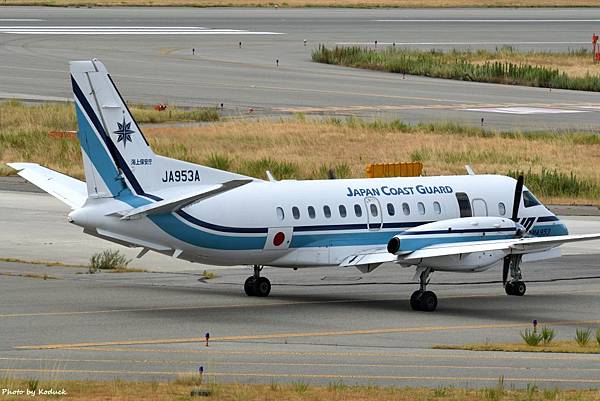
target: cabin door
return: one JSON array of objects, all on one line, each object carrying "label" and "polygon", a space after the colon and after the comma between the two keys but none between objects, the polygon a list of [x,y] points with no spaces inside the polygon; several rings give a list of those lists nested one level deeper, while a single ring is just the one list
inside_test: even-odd
[{"label": "cabin door", "polygon": [[371,197],[366,197],[365,200],[366,212],[368,225],[368,229],[372,231],[376,231],[381,229],[382,225],[382,219],[381,206],[377,198]]}]

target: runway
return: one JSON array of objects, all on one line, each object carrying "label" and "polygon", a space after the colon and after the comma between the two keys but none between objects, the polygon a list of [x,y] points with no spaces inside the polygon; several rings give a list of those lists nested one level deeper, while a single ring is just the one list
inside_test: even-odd
[{"label": "runway", "polygon": [[451,121],[480,125],[483,117],[487,127],[503,129],[596,129],[600,124],[600,100],[596,94],[580,92],[449,81],[360,70],[317,64],[310,61],[310,53],[321,43],[331,46],[336,44],[387,45],[427,48],[493,48],[509,45],[522,49],[567,50],[590,46],[591,35],[600,27],[600,9],[429,9],[425,10],[293,9],[264,9],[68,8],[4,8],[0,26],[0,97],[68,99],[71,95],[67,64],[69,60],[97,57],[106,63],[126,100],[151,104],[158,102],[205,106],[223,103],[227,114],[244,116],[250,108],[260,115],[287,115],[297,112],[322,115],[355,115],[371,118],[399,118],[408,122]]},{"label": "runway", "polygon": [[[525,298],[506,296],[501,285],[499,268],[473,275],[435,273],[429,288],[437,292],[441,304],[435,313],[411,312],[407,299],[418,284],[411,282],[413,271],[386,265],[365,276],[354,269],[263,270],[273,284],[272,295],[265,299],[247,298],[241,285],[250,272],[246,267],[224,268],[186,264],[165,258],[145,257],[138,262],[149,272],[87,274],[87,269],[0,261],[0,373],[25,377],[110,380],[171,380],[195,372],[202,365],[209,378],[222,382],[290,382],[401,385],[440,387],[446,385],[477,387],[495,385],[502,376],[506,384],[524,388],[530,382],[542,387],[585,388],[599,386],[600,360],[599,354],[581,355],[451,351],[430,349],[433,345],[496,342],[520,342],[519,332],[530,326],[533,318],[558,330],[558,340],[572,338],[576,327],[600,327],[600,269],[597,244],[591,244],[586,255],[568,255],[556,260],[526,264],[523,269],[528,288]],[[0,252],[3,258],[17,257],[28,251],[30,258],[72,262],[85,259],[95,249],[108,249],[111,244],[85,236],[67,222],[61,203],[44,194],[1,191],[0,196],[0,219],[3,223]],[[565,218],[573,232],[599,231],[599,217]],[[218,276],[207,281],[200,274],[205,268]],[[210,333],[209,348],[204,345],[204,335]],[[567,255],[578,249],[565,247]]]}]

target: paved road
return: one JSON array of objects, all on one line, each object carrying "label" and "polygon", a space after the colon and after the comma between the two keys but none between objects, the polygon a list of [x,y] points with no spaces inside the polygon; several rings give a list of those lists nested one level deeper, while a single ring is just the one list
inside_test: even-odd
[{"label": "paved road", "polygon": [[[430,288],[439,295],[440,305],[436,313],[419,313],[409,310],[408,299],[418,284],[411,282],[413,271],[386,265],[365,276],[352,269],[312,269],[295,271],[267,268],[263,272],[273,283],[272,295],[266,299],[246,298],[241,287],[250,270],[244,267],[220,268],[195,265],[151,254],[136,263],[153,272],[87,274],[87,269],[6,262],[0,262],[0,374],[39,378],[153,380],[171,379],[193,372],[201,365],[219,381],[268,382],[304,381],[323,384],[336,381],[365,384],[490,386],[503,375],[507,384],[523,387],[532,382],[545,387],[586,388],[599,386],[600,355],[575,355],[447,351],[430,349],[433,344],[457,344],[492,341],[519,342],[519,332],[535,318],[558,329],[558,340],[571,338],[576,327],[600,327],[600,265],[597,244],[590,243],[582,256],[569,255],[553,261],[526,264],[524,271],[529,293],[523,298],[505,296],[500,283],[500,268],[473,275],[434,273]],[[105,242],[86,236],[65,221],[65,208],[57,201],[45,194],[0,191],[0,256],[85,263],[91,252],[110,246]],[[573,232],[599,232],[599,217],[569,217],[567,223]],[[204,268],[216,273],[219,277],[205,281],[200,273]],[[207,349],[201,342],[206,331],[214,340]],[[565,254],[579,250],[572,245]]]},{"label": "paved road", "polygon": [[[105,62],[127,99],[143,103],[166,102],[193,105],[214,105],[223,102],[228,113],[245,113],[249,108],[274,115],[299,111],[320,114],[356,114],[369,117],[401,118],[408,121],[454,120],[477,125],[483,116],[486,126],[510,129],[576,128],[595,129],[600,125],[600,100],[597,94],[440,80],[350,69],[312,63],[309,54],[320,43],[395,43],[399,46],[446,48],[494,48],[505,44],[524,49],[564,50],[588,46],[591,36],[600,26],[600,9],[371,10],[341,9],[110,9],[12,8],[2,8],[0,19],[0,96],[70,98],[70,90],[66,63],[70,60],[97,57]],[[520,114],[474,111],[468,109],[493,109],[510,106],[531,107],[512,111]]]}]

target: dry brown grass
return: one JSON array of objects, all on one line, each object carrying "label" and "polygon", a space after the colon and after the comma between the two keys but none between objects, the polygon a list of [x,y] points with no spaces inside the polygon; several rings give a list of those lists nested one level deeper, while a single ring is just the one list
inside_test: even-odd
[{"label": "dry brown grass", "polygon": [[600,354],[600,346],[597,342],[590,340],[589,344],[584,347],[580,346],[574,341],[557,341],[547,345],[532,346],[522,343],[500,343],[478,344],[452,345],[436,345],[432,348],[439,349],[470,350],[473,351],[493,351],[516,352],[535,352],[558,353],[587,353]]},{"label": "dry brown grass", "polygon": [[587,75],[600,75],[600,63],[594,63],[592,53],[585,54],[579,53],[544,53],[510,52],[512,53],[498,57],[481,57],[475,54],[471,60],[475,64],[483,64],[486,62],[494,62],[520,64],[525,64],[556,69],[569,75],[575,77],[583,77]]},{"label": "dry brown grass", "polygon": [[266,1],[254,0],[226,0],[222,1],[216,0],[6,0],[5,5],[35,5],[58,6],[168,6],[205,7],[272,7],[276,5],[282,7],[343,7],[366,8],[394,7],[401,8],[429,8],[440,7],[444,8],[459,7],[584,7],[598,7],[598,0],[478,0],[363,0],[270,0]]},{"label": "dry brown grass", "polygon": [[[319,387],[308,385],[306,389],[298,384],[275,384],[268,385],[256,384],[213,384],[201,386],[212,391],[212,395],[206,398],[190,397],[190,391],[197,386],[192,381],[180,380],[170,383],[158,382],[140,383],[115,380],[111,382],[79,381],[41,382],[37,384],[37,389],[63,389],[67,392],[66,396],[43,398],[73,400],[98,401],[102,400],[121,401],[147,400],[154,401],[206,399],[216,401],[364,401],[423,401],[427,400],[452,401],[477,401],[490,398],[490,392],[494,401],[503,401],[527,399],[533,401],[537,400],[586,401],[599,400],[600,390],[556,390],[545,391],[536,389],[522,390],[509,389],[497,386],[479,389],[467,389],[450,386],[441,386],[434,389],[387,386],[348,386],[338,382]],[[9,379],[0,379],[0,385],[13,389],[27,389],[28,384],[27,380]],[[22,396],[7,399],[24,400],[32,397]]]},{"label": "dry brown grass", "polygon": [[[156,149],[160,152],[198,162],[205,160],[213,153],[225,154],[234,160],[268,157],[295,163],[299,166],[299,177],[309,177],[322,165],[348,164],[351,177],[364,177],[366,163],[420,160],[424,162],[426,175],[451,174],[464,174],[464,164],[471,164],[478,173],[506,173],[512,169],[539,171],[543,168],[574,173],[579,177],[600,181],[600,171],[594,167],[600,163],[600,144],[575,143],[575,136],[563,135],[537,140],[531,140],[524,136],[508,137],[499,134],[486,137],[455,135],[424,130],[414,133],[406,133],[389,130],[376,130],[365,127],[314,121],[293,121],[276,122],[229,122],[190,128],[150,128],[145,130]],[[579,199],[583,203],[597,203],[596,199]],[[544,199],[552,201],[563,201],[567,199]]]},{"label": "dry brown grass", "polygon": [[[284,121],[233,121],[190,127],[148,127],[144,130],[155,151],[160,154],[201,164],[208,164],[215,155],[228,159],[230,169],[264,178],[264,171],[259,167],[248,171],[247,162],[268,159],[292,165],[292,178],[325,178],[326,168],[343,166],[349,177],[365,177],[365,164],[375,162],[418,161],[424,162],[426,175],[450,174],[464,174],[464,164],[471,164],[476,172],[506,174],[510,169],[537,172],[543,169],[575,174],[579,178],[600,182],[600,139],[592,134],[551,134],[539,136],[522,134],[484,133],[475,129],[464,133],[452,134],[452,127],[441,130],[435,126],[412,129],[407,133],[389,126],[375,127],[367,124],[311,120],[301,118]],[[79,146],[75,140],[49,138],[45,132],[33,128],[24,134],[0,136],[0,162],[21,161],[35,162],[76,177],[83,177]],[[576,200],[567,195],[560,198],[544,198],[548,202],[597,204],[599,199],[579,196]],[[5,166],[0,166],[0,174],[13,174],[12,170]],[[64,128],[74,129],[74,124]]]}]

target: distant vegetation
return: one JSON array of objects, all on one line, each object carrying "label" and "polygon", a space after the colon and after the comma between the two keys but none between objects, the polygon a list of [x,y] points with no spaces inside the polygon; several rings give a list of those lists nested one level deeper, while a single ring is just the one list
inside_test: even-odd
[{"label": "distant vegetation", "polygon": [[[300,115],[289,119],[257,121],[230,121],[190,126],[144,126],[144,131],[156,153],[264,179],[266,170],[270,170],[277,179],[326,179],[331,169],[337,178],[364,177],[366,164],[376,162],[423,161],[425,175],[465,174],[464,165],[471,164],[477,173],[494,173],[516,175],[521,171],[525,172],[527,186],[546,202],[600,204],[600,135],[592,132],[503,132],[450,123],[407,124],[401,121],[368,121],[356,118],[312,119]],[[80,148],[77,140],[66,138],[50,138],[47,131],[76,129],[76,120],[69,112],[72,105],[47,104],[32,106],[9,102],[0,104],[0,175],[14,174],[13,170],[2,164],[11,161],[33,161],[76,177],[83,177]]]},{"label": "distant vegetation", "polygon": [[582,50],[565,53],[532,52],[526,53],[517,52],[511,47],[505,47],[494,52],[484,50],[474,51],[464,51],[454,50],[447,52],[436,50],[415,50],[390,46],[378,49],[355,46],[337,46],[331,49],[322,45],[312,53],[312,59],[317,62],[398,73],[457,80],[577,90],[588,91],[600,91],[600,69],[594,66],[592,54],[586,50]]}]

